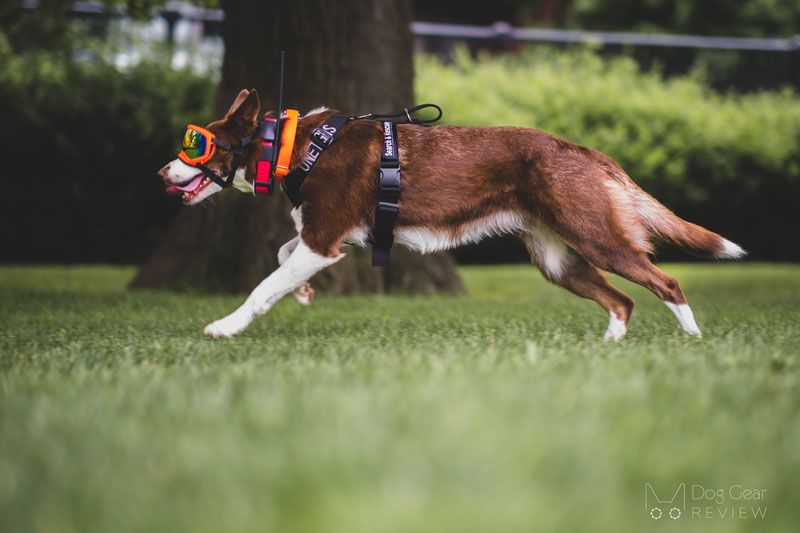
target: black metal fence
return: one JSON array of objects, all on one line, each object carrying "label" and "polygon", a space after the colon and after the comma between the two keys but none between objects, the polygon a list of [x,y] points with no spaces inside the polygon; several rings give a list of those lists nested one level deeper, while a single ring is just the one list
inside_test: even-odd
[{"label": "black metal fence", "polygon": [[448,55],[458,42],[466,43],[472,50],[483,49],[512,52],[525,44],[541,44],[559,47],[590,46],[604,56],[626,54],[632,57],[645,69],[657,67],[667,76],[686,73],[695,68],[702,68],[714,89],[748,91],[779,88],[788,85],[800,89],[800,34],[788,39],[762,39],[661,34],[599,32],[547,29],[515,28],[501,21],[490,26],[455,25],[414,21],[412,28],[418,51]]}]

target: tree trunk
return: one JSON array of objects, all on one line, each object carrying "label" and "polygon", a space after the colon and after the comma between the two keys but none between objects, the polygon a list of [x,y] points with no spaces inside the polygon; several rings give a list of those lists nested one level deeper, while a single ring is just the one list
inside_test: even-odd
[{"label": "tree trunk", "polygon": [[[283,107],[299,109],[303,113],[322,105],[350,114],[393,112],[413,103],[413,76],[410,2],[406,0],[349,0],[345,2],[318,0],[265,1],[261,0],[223,1],[225,20],[222,31],[225,51],[215,116],[222,116],[242,88],[257,88],[265,111],[277,108],[278,78],[281,49],[287,51]],[[271,197],[251,197],[230,189],[217,194],[210,206],[183,208],[131,285],[135,287],[197,287],[214,290],[249,291],[277,266],[277,249],[295,233],[288,212],[292,206],[280,190]],[[370,250],[352,247],[346,259],[315,277],[313,283],[327,292],[406,290],[415,292],[458,291],[463,287],[448,253],[419,256],[399,247],[392,248],[392,265],[383,269],[369,266]]]}]

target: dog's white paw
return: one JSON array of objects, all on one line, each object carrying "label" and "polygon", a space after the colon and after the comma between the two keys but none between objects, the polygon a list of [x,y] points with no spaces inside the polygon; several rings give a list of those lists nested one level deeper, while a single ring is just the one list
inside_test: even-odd
[{"label": "dog's white paw", "polygon": [[617,318],[617,316],[614,312],[610,312],[610,319],[608,328],[604,336],[604,341],[618,341],[622,339],[626,333],[627,327],[624,321]]},{"label": "dog's white paw", "polygon": [[308,282],[305,282],[299,287],[295,290],[294,295],[300,304],[304,306],[309,306],[314,297],[315,292]]},{"label": "dog's white paw", "polygon": [[251,320],[244,320],[235,313],[218,320],[206,326],[204,330],[204,334],[215,339],[228,338],[233,336],[243,331],[249,324]]}]

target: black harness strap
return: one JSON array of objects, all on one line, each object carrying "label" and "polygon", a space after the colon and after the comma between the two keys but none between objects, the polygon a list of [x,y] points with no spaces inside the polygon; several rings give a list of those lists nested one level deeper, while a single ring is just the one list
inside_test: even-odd
[{"label": "black harness strap", "polygon": [[372,261],[372,266],[387,266],[390,261],[390,249],[394,241],[394,227],[399,211],[398,203],[401,190],[401,180],[396,127],[396,123],[391,121],[381,121],[384,140],[381,156],[380,171],[378,184],[379,194],[379,202],[376,209],[375,218],[375,227],[372,237],[373,252]]},{"label": "black harness strap", "polygon": [[329,147],[333,141],[334,137],[351,118],[346,116],[336,115],[331,115],[322,126],[313,130],[310,136],[310,142],[308,150],[302,162],[293,170],[286,175],[283,183],[285,193],[296,208],[300,205],[300,200],[299,191],[304,181],[323,151]]}]

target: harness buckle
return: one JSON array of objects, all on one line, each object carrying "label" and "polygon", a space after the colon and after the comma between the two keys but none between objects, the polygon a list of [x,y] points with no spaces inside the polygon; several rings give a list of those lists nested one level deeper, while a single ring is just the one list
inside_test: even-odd
[{"label": "harness buckle", "polygon": [[399,208],[398,204],[394,203],[386,202],[379,202],[377,207],[378,213],[386,215],[394,215],[396,216],[399,212]]},{"label": "harness buckle", "polygon": [[401,182],[399,165],[396,167],[387,167],[381,166],[379,180],[379,192],[381,196],[389,196],[398,197],[401,192]]}]

